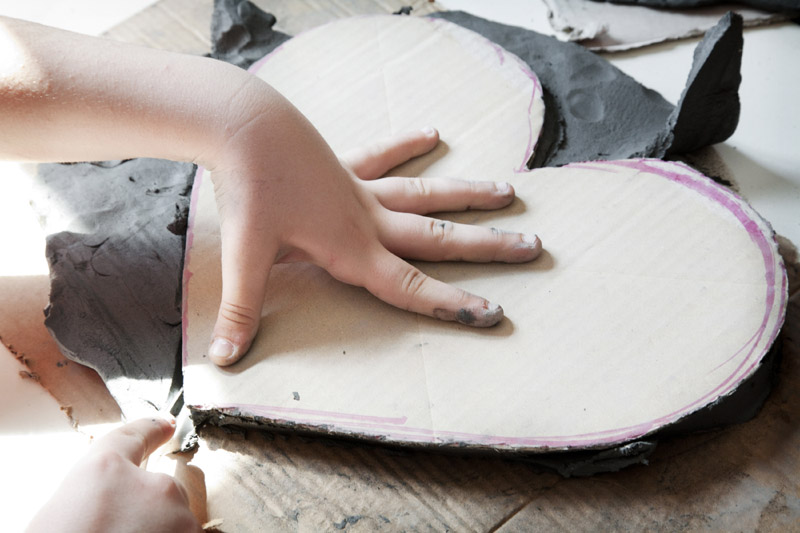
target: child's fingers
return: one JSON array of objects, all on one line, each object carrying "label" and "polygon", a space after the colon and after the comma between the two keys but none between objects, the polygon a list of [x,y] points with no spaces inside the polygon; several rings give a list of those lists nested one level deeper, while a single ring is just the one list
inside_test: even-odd
[{"label": "child's fingers", "polygon": [[430,151],[436,146],[439,140],[438,132],[432,128],[406,132],[377,142],[368,146],[352,150],[341,157],[342,163],[353,171],[357,177],[363,180],[373,180],[382,176],[391,169],[407,161]]},{"label": "child's fingers", "polygon": [[502,208],[510,204],[514,198],[514,188],[506,182],[482,181],[469,181],[447,178],[407,178],[389,177],[364,184],[368,190],[372,191],[384,207],[393,211],[421,214],[450,211],[461,211],[471,209],[489,210]]},{"label": "child's fingers", "polygon": [[387,219],[381,237],[383,244],[392,252],[404,258],[432,261],[503,262],[512,263],[528,262],[536,258],[542,250],[542,243],[536,235],[506,232],[497,229],[455,223],[416,215],[392,213]]},{"label": "child's fingers", "polygon": [[228,366],[238,361],[249,349],[259,327],[269,273],[277,252],[277,244],[269,245],[269,240],[262,238],[253,229],[256,225],[247,226],[231,223],[222,225],[222,297],[209,348],[208,355],[212,362],[220,366]]},{"label": "child's fingers", "polygon": [[348,271],[340,271],[331,273],[337,278],[348,283],[363,286],[378,298],[395,307],[444,320],[453,321],[476,327],[487,327],[495,325],[503,318],[503,310],[499,305],[493,304],[485,299],[431,278],[385,249],[381,248],[372,254],[368,264],[354,264],[354,268]]},{"label": "child's fingers", "polygon": [[112,431],[99,440],[92,448],[92,453],[104,451],[113,451],[137,466],[154,451],[171,437],[175,429],[174,423],[161,418],[150,418],[137,420],[124,425]]}]

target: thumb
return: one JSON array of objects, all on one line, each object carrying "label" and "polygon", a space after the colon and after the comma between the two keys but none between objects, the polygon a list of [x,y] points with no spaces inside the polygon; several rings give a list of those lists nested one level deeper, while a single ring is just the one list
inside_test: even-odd
[{"label": "thumb", "polygon": [[257,224],[249,223],[237,217],[233,220],[223,220],[221,224],[222,252],[222,297],[208,353],[212,362],[220,366],[228,366],[239,360],[249,349],[258,330],[269,272],[277,252],[277,244],[264,246],[265,237],[259,233]]},{"label": "thumb", "polygon": [[160,446],[169,440],[175,429],[175,419],[167,420],[160,418],[148,418],[134,421],[126,424],[112,431],[99,440],[96,445],[92,448],[92,452],[108,450],[115,452],[137,466],[154,451]]}]

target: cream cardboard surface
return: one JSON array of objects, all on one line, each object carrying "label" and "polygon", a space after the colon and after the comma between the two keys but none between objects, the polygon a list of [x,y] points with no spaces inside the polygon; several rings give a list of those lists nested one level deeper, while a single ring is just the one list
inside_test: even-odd
[{"label": "cream cardboard surface", "polygon": [[[207,364],[204,355],[218,305],[220,285],[216,212],[208,176],[198,177],[187,272],[185,389],[187,405],[339,433],[373,436],[387,440],[535,449],[609,445],[645,435],[727,394],[756,367],[778,332],[785,306],[785,277],[769,227],[741,201],[686,167],[652,161],[581,165],[509,175],[509,162],[529,158],[530,123],[501,130],[491,124],[516,124],[499,118],[456,138],[445,155],[434,152],[405,169],[416,174],[508,177],[521,199],[501,213],[464,213],[452,219],[542,234],[547,253],[531,265],[421,265],[428,274],[504,304],[507,319],[494,329],[478,331],[406,313],[384,304],[363,290],[338,283],[321,270],[305,264],[274,267],[258,339],[244,361],[225,371]],[[460,114],[476,108],[465,99],[475,98],[487,107],[512,101],[516,91],[525,97],[500,109],[529,109],[532,91],[510,86],[510,94],[454,82],[457,75],[471,76],[463,61],[450,61],[455,71],[438,74],[423,65],[433,49],[452,55],[457,50],[415,32],[465,31],[420,20],[371,18],[347,20],[302,35],[254,67],[257,73],[278,87],[313,121],[335,148],[343,150],[414,124],[412,108],[425,107],[430,121],[440,124],[446,144],[449,121],[477,122]],[[408,64],[424,70],[393,78],[392,62],[382,72],[380,36],[385,27],[409,24],[408,42],[424,43],[413,48],[398,39],[399,49],[420,55]],[[368,73],[351,94],[338,87],[332,57],[346,57]],[[287,68],[318,42],[347,44],[348,35],[358,44],[350,55],[341,49],[296,69]],[[421,79],[425,84],[424,101],[394,95]],[[353,130],[337,127],[360,110],[365,119]],[[514,65],[520,83],[532,77],[506,58],[499,65]],[[324,66],[323,85],[307,78]],[[475,48],[487,47],[486,41],[469,36]],[[498,49],[474,57],[498,59]],[[398,59],[396,50],[383,49],[384,58]],[[360,51],[368,57],[364,62],[353,58]],[[466,97],[450,88],[464,86]],[[460,149],[470,145],[492,149]]]},{"label": "cream cardboard surface", "polygon": [[202,202],[210,190],[203,181],[189,268],[188,360],[184,373],[188,405],[344,434],[359,434],[388,440],[536,449],[609,445],[645,435],[725,395],[754,370],[779,331],[785,308],[785,277],[769,227],[733,195],[683,166],[652,161],[625,161],[543,169],[510,178],[521,200],[501,213],[465,213],[451,218],[458,221],[535,231],[546,237],[546,254],[530,266],[426,264],[421,268],[435,277],[504,304],[507,319],[487,332],[440,322],[389,307],[362,290],[341,284],[316,267],[289,265],[274,269],[258,340],[245,361],[227,371],[208,365],[203,355],[219,294],[206,298],[220,272],[209,265],[218,259],[199,246],[209,242],[199,223],[212,206]]},{"label": "cream cardboard surface", "polygon": [[[416,175],[424,169],[428,175],[446,175],[453,170],[442,157],[471,162],[470,176],[477,177],[525,169],[537,141],[543,118],[542,92],[538,81],[527,65],[498,46],[475,33],[448,22],[414,17],[375,16],[346,19],[319,27],[287,42],[250,69],[285,95],[313,122],[336,152],[373,141],[377,138],[432,123],[446,140],[427,158],[398,169],[399,175]],[[475,132],[501,128],[503,132],[487,142]]]}]

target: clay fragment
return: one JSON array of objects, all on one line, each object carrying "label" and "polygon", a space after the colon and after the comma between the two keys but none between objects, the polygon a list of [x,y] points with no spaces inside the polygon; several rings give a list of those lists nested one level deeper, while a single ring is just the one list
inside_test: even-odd
[{"label": "clay fragment", "polygon": [[273,15],[265,12],[250,2],[243,2],[235,0],[216,0],[212,17],[211,25],[212,57],[228,62],[243,68],[248,68],[251,64],[282,43],[291,37],[272,29],[277,20]]},{"label": "clay fragment", "polygon": [[694,58],[688,81],[677,106],[668,119],[667,146],[664,155],[687,153],[702,147],[722,142],[733,134],[738,124],[740,105],[738,91],[741,81],[741,58],[743,45],[742,16],[729,11],[715,27],[709,30],[694,51]]}]

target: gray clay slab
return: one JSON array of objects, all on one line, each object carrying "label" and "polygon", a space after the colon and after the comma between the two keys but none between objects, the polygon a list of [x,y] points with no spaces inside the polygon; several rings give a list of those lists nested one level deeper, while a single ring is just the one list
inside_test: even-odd
[{"label": "gray clay slab", "polygon": [[181,384],[179,357],[181,338],[181,278],[188,199],[195,167],[191,164],[149,159],[136,159],[117,162],[40,165],[32,204],[48,233],[47,255],[51,271],[51,293],[45,323],[66,356],[97,370],[127,418],[168,406]]}]

